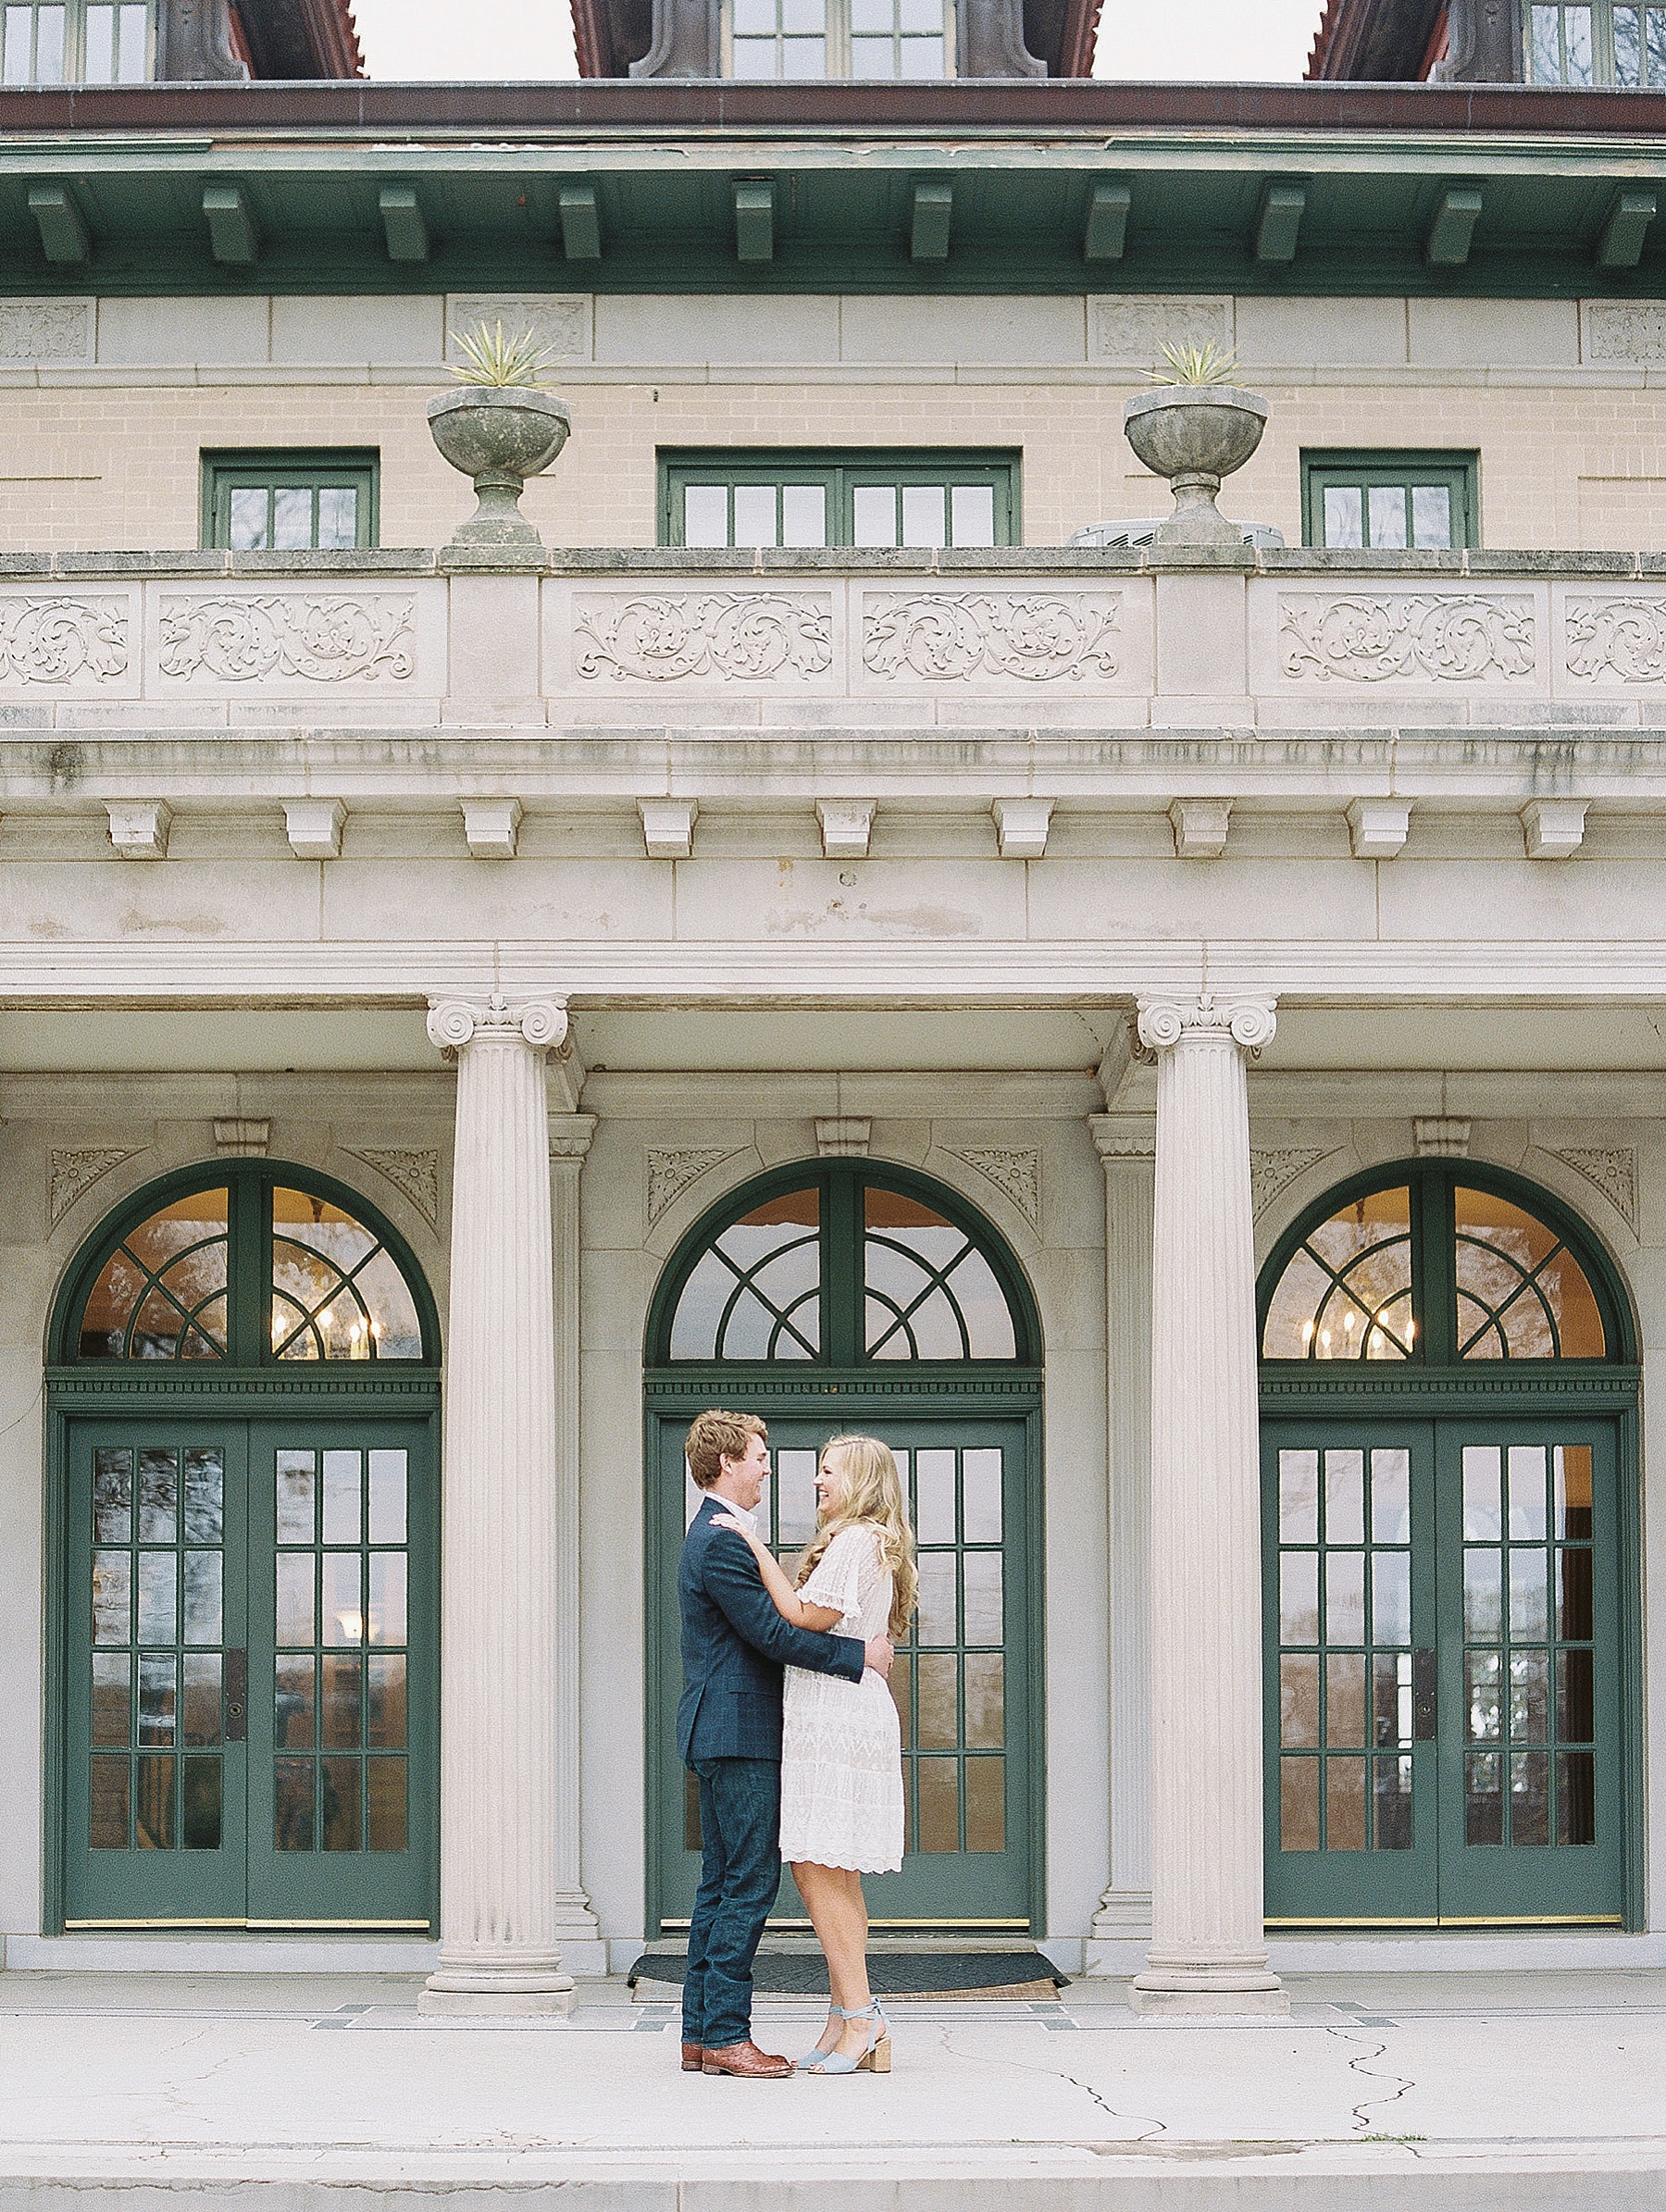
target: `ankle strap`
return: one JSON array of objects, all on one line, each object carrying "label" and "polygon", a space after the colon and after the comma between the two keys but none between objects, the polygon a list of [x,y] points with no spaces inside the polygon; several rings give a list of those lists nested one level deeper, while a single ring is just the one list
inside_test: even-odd
[{"label": "ankle strap", "polygon": [[875,1998],[864,2007],[852,2012],[835,2006],[830,2008],[839,2017],[848,2020],[864,2019],[884,2018],[880,2000]]}]

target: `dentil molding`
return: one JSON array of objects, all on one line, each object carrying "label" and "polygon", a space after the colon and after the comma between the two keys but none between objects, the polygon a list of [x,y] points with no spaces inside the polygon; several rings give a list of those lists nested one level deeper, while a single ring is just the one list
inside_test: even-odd
[{"label": "dentil molding", "polygon": [[553,998],[509,1001],[502,993],[494,993],[483,1004],[457,999],[432,1001],[426,1025],[430,1041],[444,1052],[454,1056],[477,1041],[504,1041],[517,1036],[528,1046],[540,1051],[560,1047],[567,1038],[568,1023],[565,1003]]},{"label": "dentil molding", "polygon": [[1258,1052],[1273,1040],[1276,1027],[1276,1001],[1268,996],[1216,998],[1212,993],[1204,993],[1194,999],[1140,998],[1138,1002],[1138,1035],[1141,1045],[1157,1053],[1175,1047],[1188,1035],[1226,1033],[1240,1050]]}]

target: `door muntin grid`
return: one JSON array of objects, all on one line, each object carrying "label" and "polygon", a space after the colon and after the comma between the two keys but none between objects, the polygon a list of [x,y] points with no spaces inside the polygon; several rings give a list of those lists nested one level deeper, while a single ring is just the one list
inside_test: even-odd
[{"label": "door muntin grid", "polygon": [[1590,1847],[1598,1842],[1593,1539],[1593,1453],[1588,1444],[1466,1443],[1461,1449],[1464,1711],[1464,1841],[1470,1847]]},{"label": "door muntin grid", "polygon": [[279,1448],[275,1457],[273,1748],[273,1847],[278,1853],[404,1853],[409,1847],[409,1456],[404,1448]]},{"label": "door muntin grid", "polygon": [[1413,1838],[1412,1669],[1413,1617],[1411,1454],[1402,1447],[1281,1447],[1277,1456],[1277,1611],[1279,1841],[1282,1852],[1410,1851]]},{"label": "door muntin grid", "polygon": [[218,1852],[225,1802],[224,1738],[227,1461],[223,1442],[205,1440],[187,1445],[123,1443],[93,1446],[92,1454],[88,1667],[82,1686],[88,1727],[88,1844],[93,1852]]}]

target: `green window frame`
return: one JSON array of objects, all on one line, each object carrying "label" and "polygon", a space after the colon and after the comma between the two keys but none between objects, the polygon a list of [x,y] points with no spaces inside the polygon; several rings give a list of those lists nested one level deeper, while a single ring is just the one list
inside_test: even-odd
[{"label": "green window frame", "polygon": [[0,15],[0,79],[6,87],[55,83],[139,84],[154,79],[156,32],[155,0],[6,0]]},{"label": "green window frame", "polygon": [[1021,543],[1020,457],[1014,453],[940,453],[919,449],[877,449],[839,453],[762,450],[660,453],[659,531],[665,546],[999,546]]},{"label": "green window frame", "polygon": [[1523,73],[1528,82],[1582,88],[1597,86],[1635,90],[1666,86],[1666,6],[1638,0],[1523,0]]},{"label": "green window frame", "polygon": [[721,25],[723,74],[738,80],[939,80],[954,74],[954,9],[950,0],[724,0]]},{"label": "green window frame", "polygon": [[1372,452],[1304,452],[1301,456],[1303,543],[1309,546],[1389,550],[1474,547],[1479,544],[1478,455],[1473,453],[1392,451]]},{"label": "green window frame", "polygon": [[[379,454],[373,450],[277,450],[205,452],[202,456],[202,537],[204,547],[246,551],[343,550],[379,544]],[[353,494],[351,511],[346,509],[347,493]]]}]

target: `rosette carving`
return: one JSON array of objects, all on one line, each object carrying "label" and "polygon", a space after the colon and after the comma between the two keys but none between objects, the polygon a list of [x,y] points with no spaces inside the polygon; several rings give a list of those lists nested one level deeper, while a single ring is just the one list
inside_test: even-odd
[{"label": "rosette carving", "polygon": [[539,999],[511,1002],[502,994],[494,992],[485,1003],[454,1000],[434,1002],[426,1023],[430,1041],[443,1051],[458,1053],[479,1038],[504,1039],[516,1035],[536,1050],[559,1049],[567,1037],[568,1022],[565,1004],[555,1000]]},{"label": "rosette carving", "polygon": [[1241,1050],[1257,1051],[1272,1041],[1276,1028],[1275,1000],[1266,997],[1237,997],[1219,1000],[1206,993],[1194,1000],[1141,999],[1138,1002],[1138,1033],[1141,1045],[1157,1052],[1174,1049],[1187,1034],[1225,1033]]}]

